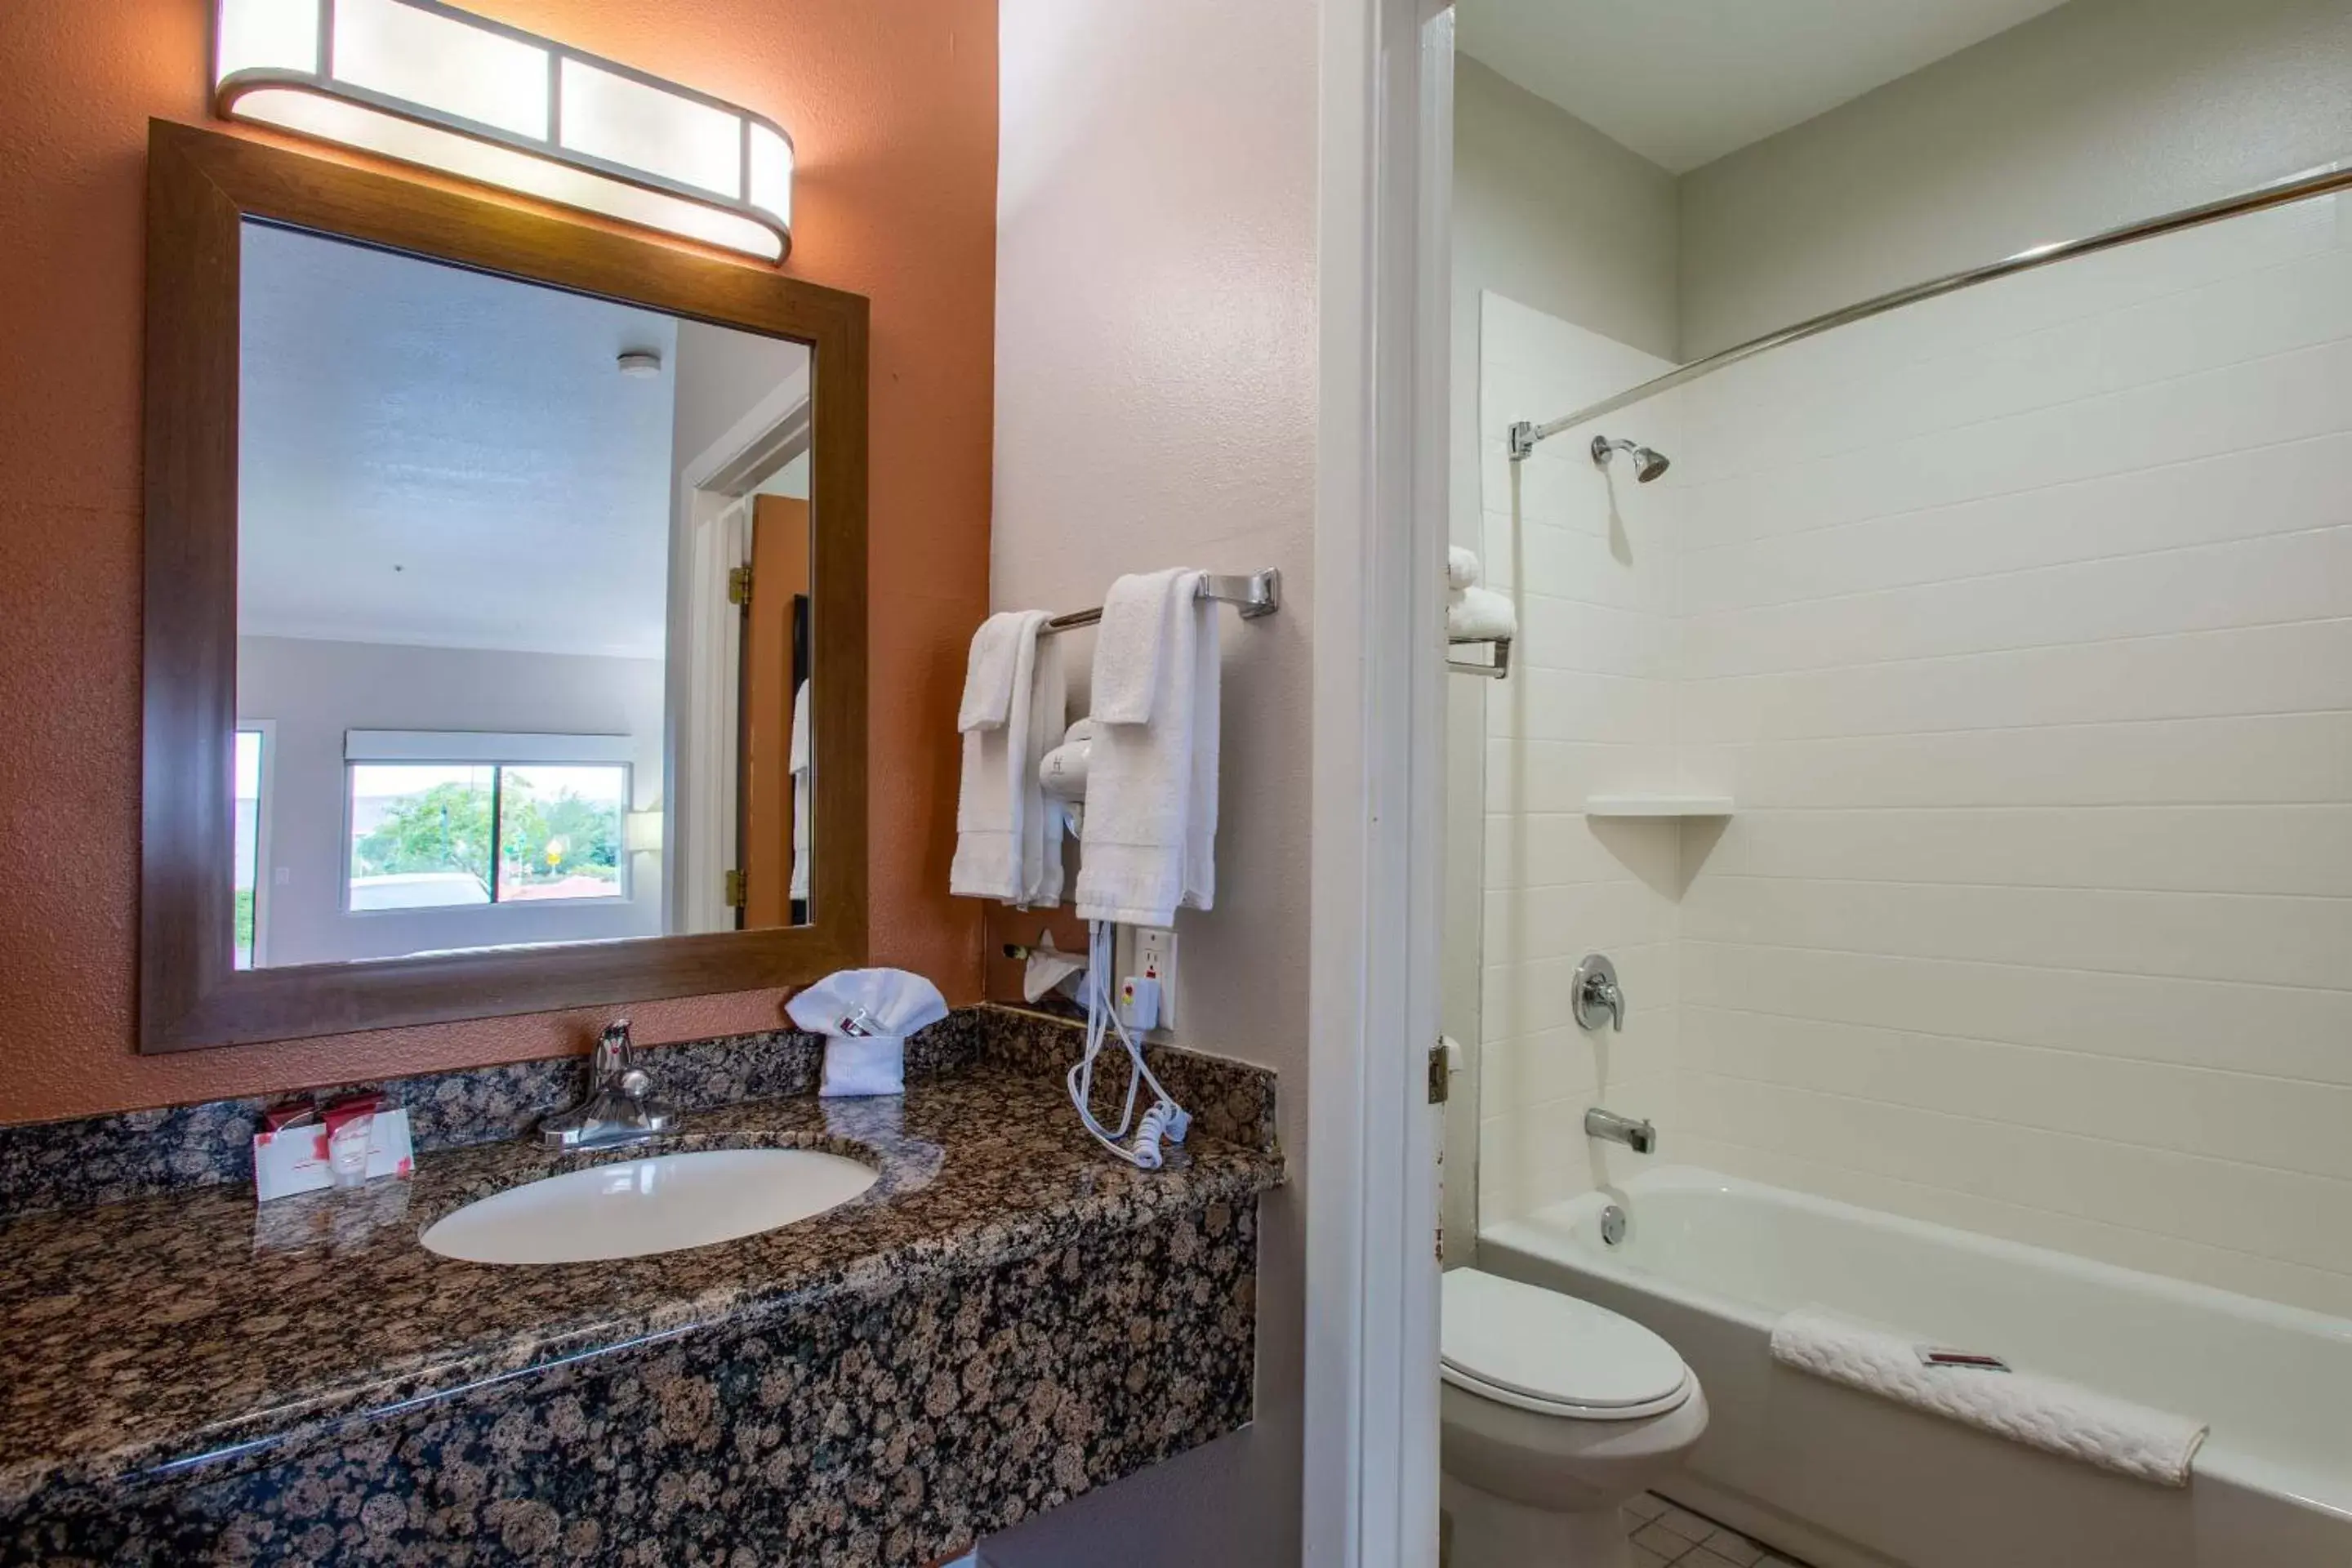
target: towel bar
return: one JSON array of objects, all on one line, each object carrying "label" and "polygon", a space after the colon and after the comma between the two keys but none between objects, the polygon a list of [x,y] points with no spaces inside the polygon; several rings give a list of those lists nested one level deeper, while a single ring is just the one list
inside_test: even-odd
[{"label": "towel bar", "polygon": [[1447,666],[1448,671],[1499,679],[1507,679],[1509,671],[1512,637],[1450,639],[1450,646],[1490,646],[1494,651],[1490,663],[1448,658]]},{"label": "towel bar", "polygon": [[[1280,573],[1271,568],[1243,575],[1205,574],[1198,589],[1196,598],[1239,605],[1241,617],[1248,620],[1275,613],[1279,607]],[[1097,624],[1102,619],[1103,610],[1098,606],[1054,616],[1040,628],[1040,635],[1049,635]]]}]

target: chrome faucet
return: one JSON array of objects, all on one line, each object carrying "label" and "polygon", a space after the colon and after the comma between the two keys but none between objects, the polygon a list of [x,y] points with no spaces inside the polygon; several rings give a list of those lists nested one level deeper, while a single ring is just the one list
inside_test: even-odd
[{"label": "chrome faucet", "polygon": [[576,1107],[544,1117],[540,1124],[542,1144],[563,1149],[600,1148],[646,1140],[669,1130],[678,1116],[674,1105],[655,1096],[651,1076],[635,1063],[629,1022],[621,1019],[607,1026],[600,1036],[593,1058],[591,1088],[587,1098]]},{"label": "chrome faucet", "polygon": [[1605,1011],[1613,1032],[1622,1032],[1626,1004],[1612,961],[1603,954],[1592,953],[1582,960],[1574,974],[1570,1006],[1576,1023],[1586,1031],[1597,1031],[1600,1026],[1600,1016]]},{"label": "chrome faucet", "polygon": [[1588,1136],[1627,1145],[1635,1153],[1646,1155],[1654,1152],[1657,1138],[1653,1123],[1647,1119],[1636,1121],[1594,1106],[1586,1111],[1583,1121],[1584,1130]]}]

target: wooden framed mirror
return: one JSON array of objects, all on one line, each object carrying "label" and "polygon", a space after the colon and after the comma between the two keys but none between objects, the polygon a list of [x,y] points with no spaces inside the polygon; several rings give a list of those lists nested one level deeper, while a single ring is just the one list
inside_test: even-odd
[{"label": "wooden framed mirror", "polygon": [[186,126],[155,121],[149,141],[140,1047],[166,1051],[798,983],[865,960],[867,306],[865,299],[563,216]]}]

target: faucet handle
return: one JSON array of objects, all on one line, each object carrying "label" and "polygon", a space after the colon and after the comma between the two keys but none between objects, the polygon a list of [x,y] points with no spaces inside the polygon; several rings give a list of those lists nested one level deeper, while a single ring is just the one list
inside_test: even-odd
[{"label": "faucet handle", "polygon": [[610,1082],[631,1071],[635,1067],[630,1022],[625,1018],[609,1023],[600,1034],[593,1058],[593,1074],[599,1084]]},{"label": "faucet handle", "polygon": [[1574,973],[1571,1009],[1576,1023],[1588,1032],[1600,1028],[1599,1014],[1606,1011],[1613,1033],[1622,1031],[1625,1001],[1612,961],[1603,954],[1592,953],[1584,958]]}]

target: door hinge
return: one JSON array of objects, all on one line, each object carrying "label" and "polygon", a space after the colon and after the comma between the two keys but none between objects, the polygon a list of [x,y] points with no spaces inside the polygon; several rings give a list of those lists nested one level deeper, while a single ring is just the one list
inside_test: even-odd
[{"label": "door hinge", "polygon": [[740,869],[729,869],[725,874],[724,899],[727,906],[735,909],[745,908],[747,901],[747,879],[744,872]]},{"label": "door hinge", "polygon": [[752,569],[748,565],[739,565],[730,570],[728,577],[728,600],[732,605],[747,606],[751,604],[753,585]]},{"label": "door hinge", "polygon": [[1427,1091],[1429,1104],[1445,1104],[1449,1097],[1449,1078],[1444,1043],[1442,1039],[1429,1048],[1427,1067]]}]

